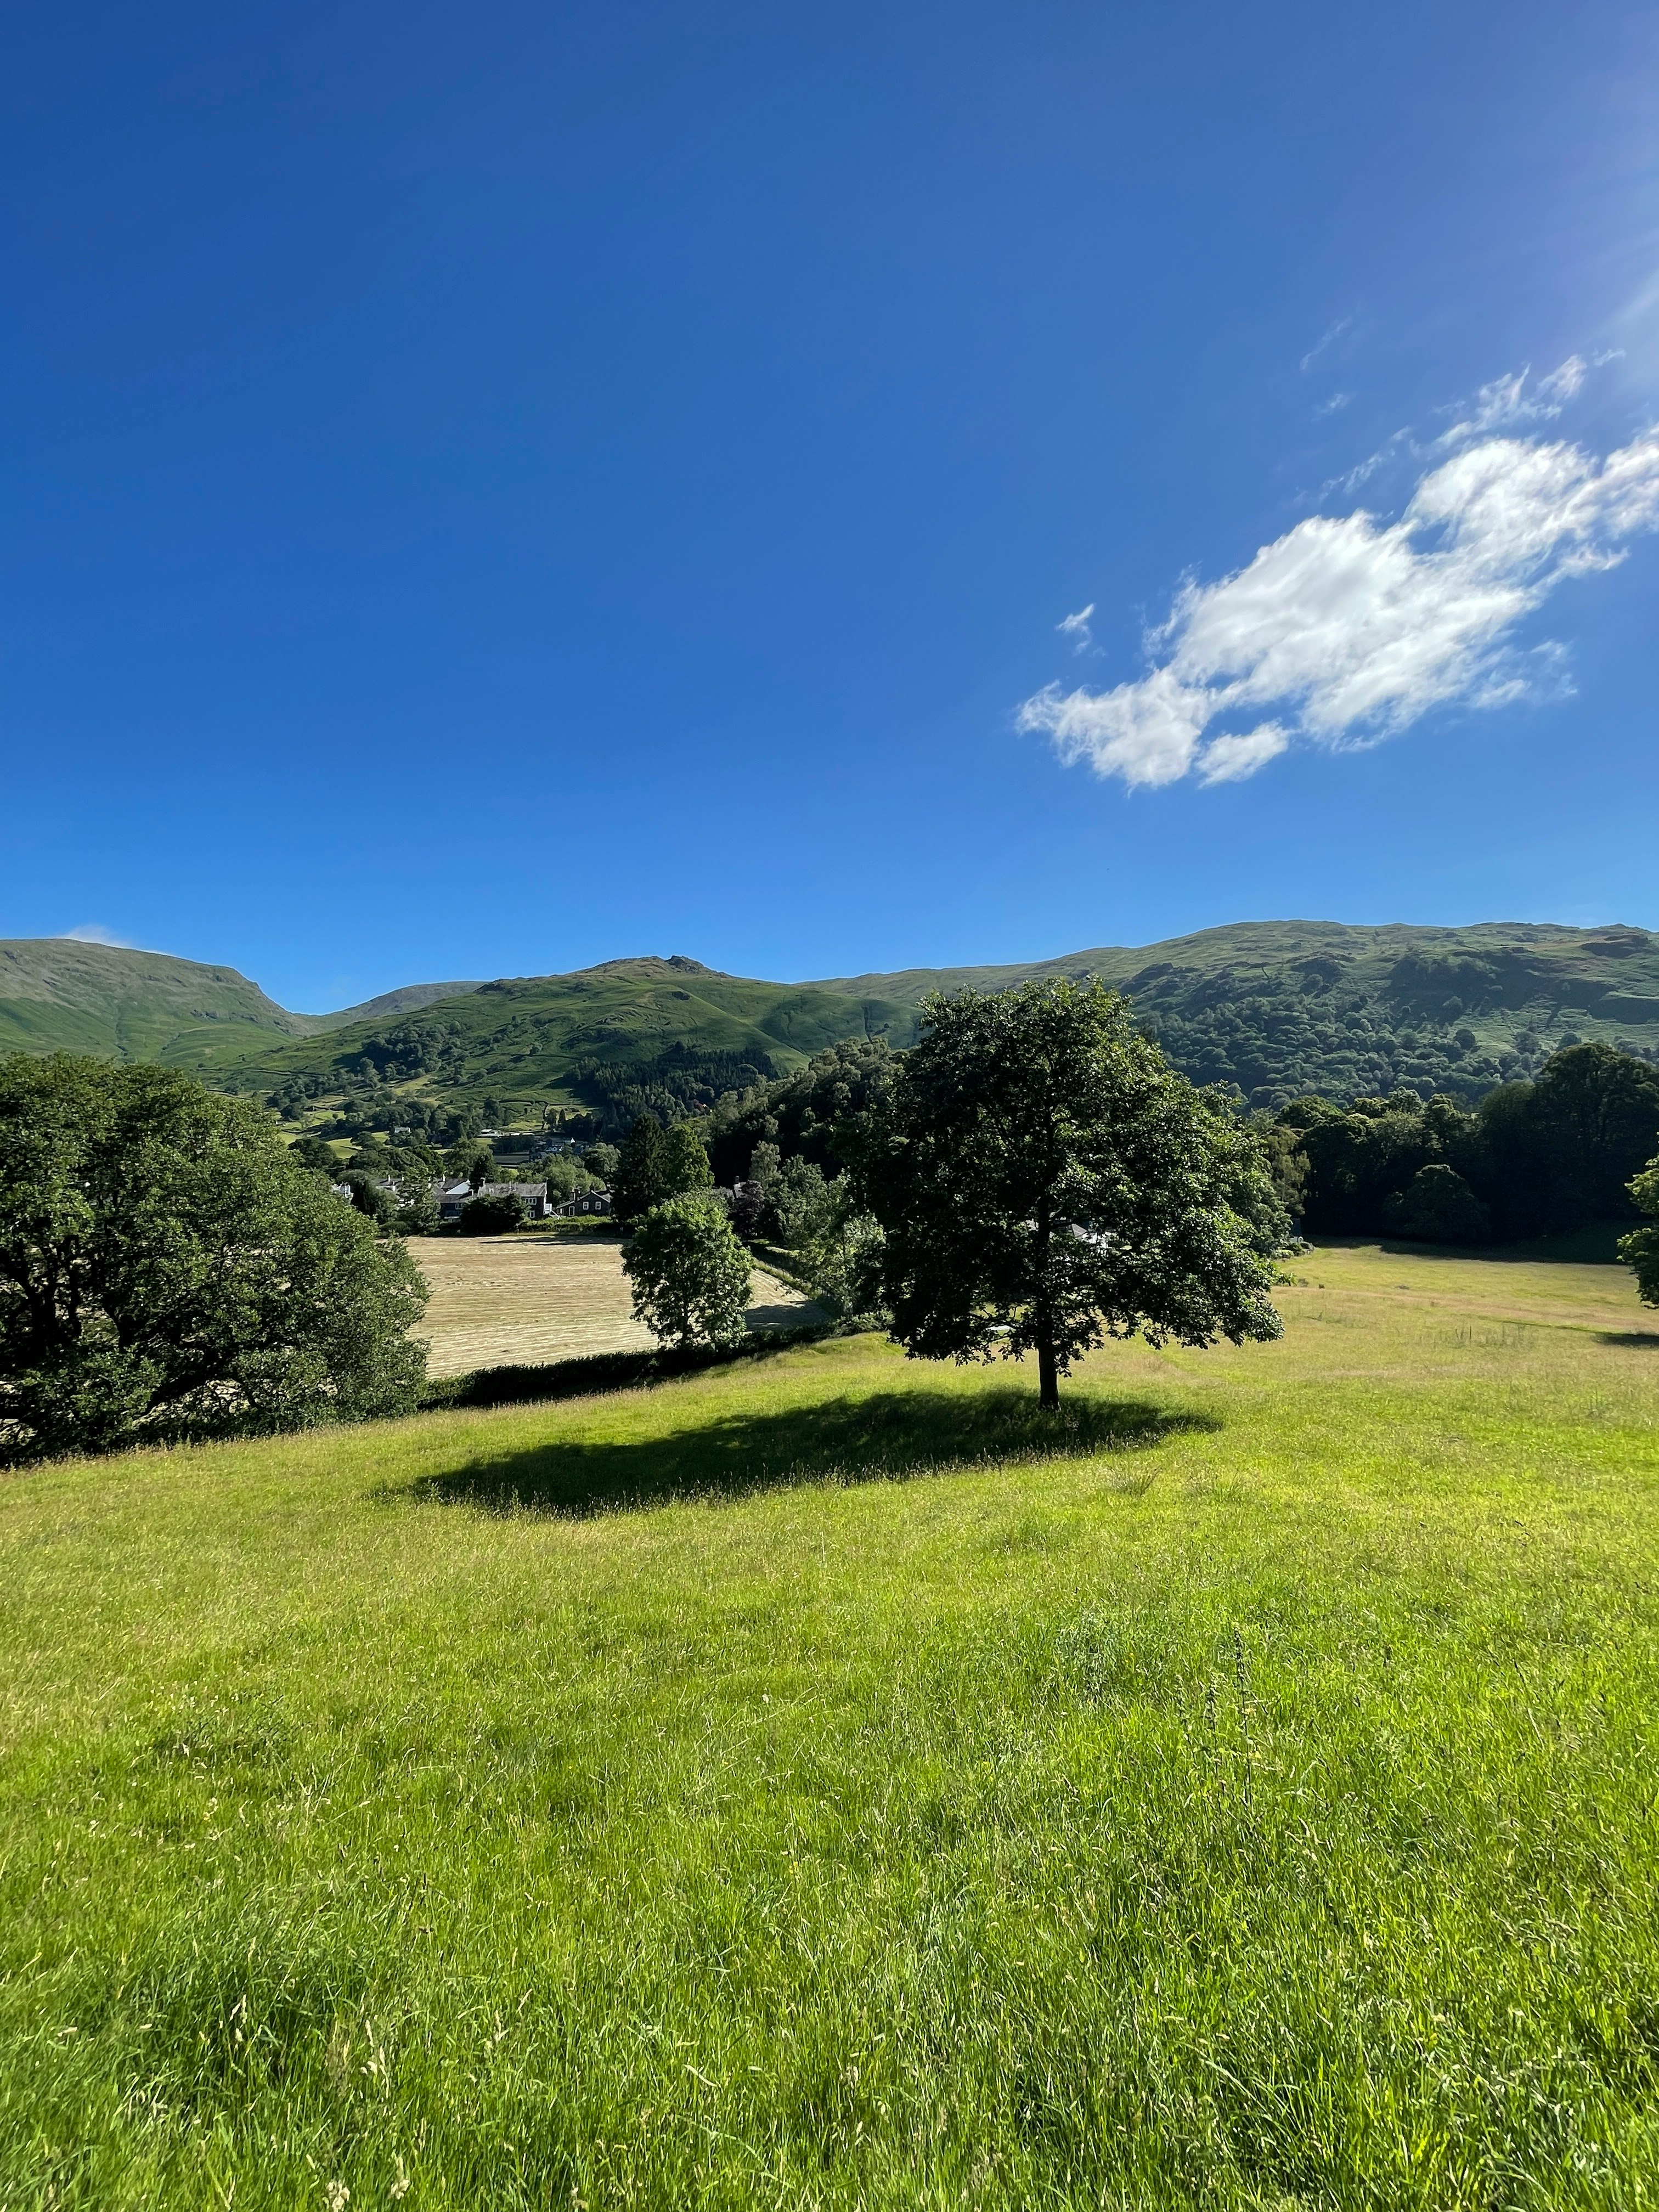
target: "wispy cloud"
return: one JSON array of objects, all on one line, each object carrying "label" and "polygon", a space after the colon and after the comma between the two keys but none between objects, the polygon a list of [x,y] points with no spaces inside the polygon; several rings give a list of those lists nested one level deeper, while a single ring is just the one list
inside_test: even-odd
[{"label": "wispy cloud", "polygon": [[1067,615],[1056,626],[1057,632],[1073,638],[1076,651],[1080,653],[1087,649],[1092,641],[1090,623],[1096,607],[1092,602],[1078,612]]},{"label": "wispy cloud", "polygon": [[1352,327],[1354,318],[1350,315],[1340,319],[1328,328],[1308,352],[1302,356],[1299,366],[1303,374],[1309,374],[1315,368],[1329,349]]},{"label": "wispy cloud", "polygon": [[[1246,777],[1299,739],[1338,750],[1370,743],[1405,728],[1437,705],[1498,706],[1539,689],[1540,666],[1559,690],[1559,661],[1516,653],[1516,629],[1563,580],[1615,566],[1635,536],[1659,526],[1659,430],[1599,459],[1571,442],[1488,435],[1460,424],[1459,448],[1420,477],[1401,518],[1390,524],[1364,510],[1306,518],[1219,583],[1183,585],[1167,622],[1148,636],[1149,673],[1103,693],[1048,685],[1018,709],[1019,727],[1048,736],[1061,758],[1138,787],[1170,784],[1194,773],[1211,784]],[[1503,380],[1478,396],[1467,423],[1522,405],[1554,410],[1583,380],[1583,364],[1566,364],[1526,394],[1524,380]]]},{"label": "wispy cloud", "polygon": [[89,921],[79,924],[59,933],[64,939],[122,949],[134,949],[131,941],[120,936],[101,923]]},{"label": "wispy cloud", "polygon": [[1352,393],[1340,391],[1330,395],[1316,410],[1316,415],[1322,416],[1330,416],[1345,409],[1351,404],[1354,397]]},{"label": "wispy cloud", "polygon": [[[1461,416],[1435,443],[1442,449],[1498,431],[1555,419],[1583,386],[1591,365],[1575,353],[1528,389],[1530,368],[1498,378],[1480,387],[1471,400],[1446,410]],[[1594,365],[1600,366],[1608,356],[1601,356]]]}]

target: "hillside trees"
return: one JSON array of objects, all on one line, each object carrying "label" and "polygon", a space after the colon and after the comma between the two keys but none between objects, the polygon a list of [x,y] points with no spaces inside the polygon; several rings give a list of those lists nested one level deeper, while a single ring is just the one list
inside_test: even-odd
[{"label": "hillside trees", "polygon": [[1195,1091],[1134,1028],[1124,1001],[1100,988],[1060,981],[986,996],[972,992],[927,1002],[921,1040],[905,1057],[858,1145],[857,1193],[884,1232],[879,1281],[895,1336],[912,1356],[965,1359],[1037,1353],[1042,1404],[1057,1406],[1059,1381],[1079,1354],[1110,1335],[1195,1344],[1276,1337],[1281,1327],[1268,1298],[1272,1249],[1286,1228],[1259,1142],[1235,1117]]},{"label": "hillside trees", "polygon": [[706,1139],[716,1182],[726,1186],[753,1178],[757,1148],[768,1144],[776,1146],[779,1164],[797,1155],[818,1166],[828,1176],[838,1173],[860,1131],[889,1091],[898,1060],[884,1038],[850,1038],[820,1053],[794,1073],[719,1097],[707,1118]]},{"label": "hillside trees", "polygon": [[400,1245],[379,1246],[371,1224],[293,1155],[258,1106],[216,1095],[173,1071],[61,1056],[0,1060],[0,1456],[15,1462],[128,1445],[276,1430],[410,1408],[423,1374],[424,1351],[406,1334],[425,1305],[425,1286]]}]

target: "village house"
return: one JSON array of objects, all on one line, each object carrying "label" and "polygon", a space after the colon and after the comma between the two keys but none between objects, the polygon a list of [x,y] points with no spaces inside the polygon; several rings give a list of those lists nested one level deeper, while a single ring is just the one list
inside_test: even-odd
[{"label": "village house", "polygon": [[443,1223],[459,1220],[465,1207],[475,1196],[517,1199],[524,1206],[527,1218],[540,1220],[549,1217],[548,1187],[545,1182],[484,1182],[476,1194],[467,1180],[438,1179],[429,1186],[431,1198]]}]

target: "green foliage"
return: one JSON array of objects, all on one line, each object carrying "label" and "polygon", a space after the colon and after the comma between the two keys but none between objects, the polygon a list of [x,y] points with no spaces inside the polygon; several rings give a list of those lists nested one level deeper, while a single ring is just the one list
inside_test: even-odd
[{"label": "green foliage", "polygon": [[713,1178],[708,1153],[697,1127],[689,1121],[679,1121],[669,1128],[664,1135],[660,1157],[661,1195],[665,1199],[712,1188]]},{"label": "green foliage", "polygon": [[583,1166],[600,1184],[608,1186],[613,1182],[620,1164],[621,1153],[617,1146],[604,1142],[589,1145],[583,1157]]},{"label": "green foliage", "polygon": [[1630,1193],[1641,1212],[1655,1218],[1620,1240],[1620,1256],[1635,1269],[1639,1293],[1645,1303],[1659,1306],[1659,1158],[1656,1158],[1629,1185]]},{"label": "green foliage", "polygon": [[676,1196],[710,1188],[712,1181],[708,1158],[696,1128],[690,1123],[678,1123],[665,1132],[653,1114],[641,1115],[622,1147],[611,1180],[615,1215],[624,1223],[638,1220],[654,1207]]},{"label": "green foliage", "polygon": [[[1439,1238],[1443,1231],[1404,1226],[1421,1212],[1406,1197],[1425,1170],[1442,1168],[1468,1189],[1468,1202],[1460,1200],[1455,1242],[1491,1235],[1512,1240],[1565,1231],[1594,1220],[1629,1217],[1629,1182],[1659,1141],[1659,1071],[1602,1044],[1583,1043],[1554,1053],[1534,1081],[1510,1083],[1490,1092],[1473,1113],[1447,1097],[1422,1101],[1411,1092],[1356,1100],[1348,1110],[1321,1099],[1297,1101],[1279,1116],[1281,1127],[1296,1131],[1308,1166],[1302,1214],[1313,1234],[1405,1234]],[[1443,1179],[1430,1187],[1450,1193],[1455,1186]]]},{"label": "green foliage", "polygon": [[708,1119],[707,1138],[716,1182],[728,1185],[744,1179],[768,1182],[774,1164],[799,1156],[818,1166],[827,1176],[839,1171],[846,1156],[837,1145],[837,1132],[848,1148],[855,1147],[871,1115],[888,1095],[896,1062],[888,1038],[860,1036],[839,1042],[788,1075],[718,1099]]},{"label": "green foliage", "polygon": [[1410,1239],[1443,1243],[1475,1243],[1487,1238],[1492,1226],[1490,1211],[1456,1170],[1443,1162],[1420,1168],[1403,1193],[1392,1194],[1384,1203],[1383,1221],[1393,1234]]},{"label": "green foliage", "polygon": [[832,1182],[821,1183],[811,1206],[792,1219],[792,1242],[802,1275],[813,1297],[836,1319],[880,1321],[881,1276],[884,1242],[881,1228],[872,1215],[860,1206],[852,1176],[843,1176]]},{"label": "green foliage", "polygon": [[771,1218],[767,1225],[782,1244],[795,1248],[817,1233],[831,1205],[830,1187],[817,1163],[798,1155],[775,1169],[766,1191]]},{"label": "green foliage", "polygon": [[310,1170],[325,1176],[331,1182],[339,1180],[341,1163],[331,1147],[313,1135],[307,1134],[298,1139],[290,1147],[292,1156]]},{"label": "green foliage", "polygon": [[600,1180],[572,1154],[565,1152],[536,1163],[532,1179],[544,1180],[547,1184],[550,1200],[555,1202],[566,1200],[577,1194],[597,1187]]},{"label": "green foliage", "polygon": [[459,1139],[442,1154],[442,1173],[453,1179],[465,1178],[475,1190],[486,1182],[496,1178],[496,1166],[490,1147],[476,1138]]},{"label": "green foliage", "polygon": [[61,1056],[40,1060],[18,1055],[0,1062],[0,1457],[11,1461],[288,1427],[402,1410],[415,1401],[425,1354],[405,1334],[425,1304],[425,1287],[400,1249],[378,1249],[372,1224],[296,1160],[258,1109],[217,1096],[174,1072]]},{"label": "green foliage", "polygon": [[1043,1404],[1057,1403],[1057,1377],[1107,1334],[1197,1345],[1278,1335],[1268,1255],[1285,1231],[1259,1142],[1237,1121],[1200,1095],[1134,1030],[1124,1002],[1101,988],[1061,981],[928,1002],[922,1039],[904,1060],[856,1165],[858,1194],[884,1233],[881,1285],[895,1335],[914,1356],[964,1359],[1037,1352]]},{"label": "green foliage", "polygon": [[631,1285],[634,1313],[660,1340],[677,1346],[733,1345],[742,1340],[751,1277],[749,1256],[734,1235],[724,1209],[710,1190],[687,1192],[653,1206],[642,1218],[623,1251],[623,1264]]},{"label": "green foliage", "polygon": [[397,1197],[370,1176],[356,1169],[349,1169],[341,1179],[350,1194],[350,1201],[354,1208],[371,1222],[378,1233],[388,1233],[398,1212]]},{"label": "green foliage", "polygon": [[664,1157],[664,1131],[653,1114],[644,1113],[635,1121],[623,1146],[611,1183],[614,1216],[624,1224],[638,1220],[668,1195]]},{"label": "green foliage", "polygon": [[459,1232],[465,1236],[489,1236],[509,1233],[523,1227],[529,1218],[525,1202],[515,1194],[496,1194],[474,1195],[461,1209],[457,1225]]}]

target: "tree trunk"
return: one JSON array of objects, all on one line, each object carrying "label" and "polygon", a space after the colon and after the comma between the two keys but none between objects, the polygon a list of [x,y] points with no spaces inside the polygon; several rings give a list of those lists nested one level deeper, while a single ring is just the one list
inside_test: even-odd
[{"label": "tree trunk", "polygon": [[1057,1410],[1060,1403],[1056,1361],[1052,1344],[1046,1338],[1038,1344],[1040,1390],[1040,1405],[1043,1409]]}]

